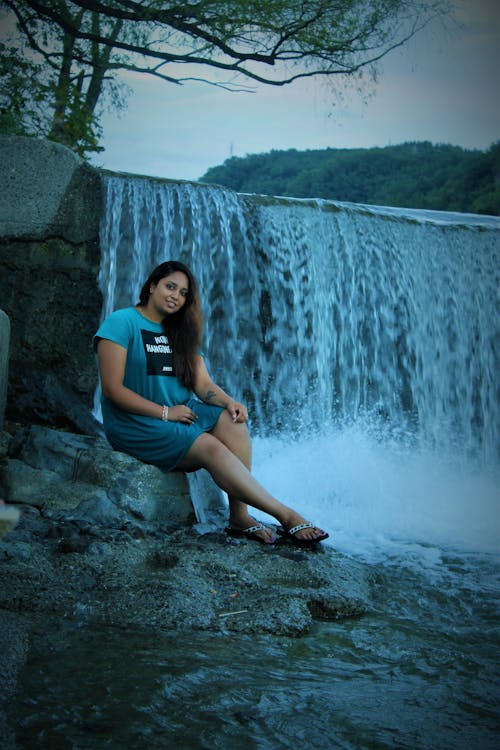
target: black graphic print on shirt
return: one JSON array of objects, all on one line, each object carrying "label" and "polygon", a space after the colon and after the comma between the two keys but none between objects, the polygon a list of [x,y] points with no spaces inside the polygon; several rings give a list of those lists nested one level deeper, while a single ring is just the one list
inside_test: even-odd
[{"label": "black graphic print on shirt", "polygon": [[173,358],[172,351],[167,338],[164,334],[159,334],[149,330],[141,329],[141,333],[143,342],[146,359],[148,375],[160,375],[173,376]]}]

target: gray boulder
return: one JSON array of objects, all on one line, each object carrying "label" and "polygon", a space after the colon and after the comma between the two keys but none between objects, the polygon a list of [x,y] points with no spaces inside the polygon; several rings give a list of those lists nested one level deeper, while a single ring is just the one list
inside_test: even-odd
[{"label": "gray boulder", "polygon": [[82,243],[95,237],[95,227],[93,219],[100,210],[100,181],[95,170],[72,151],[58,143],[38,138],[18,136],[0,136],[0,162],[2,166],[2,189],[0,193],[0,236],[4,239],[44,239],[50,237],[59,237],[72,243]]},{"label": "gray boulder", "polygon": [[10,337],[10,322],[6,313],[0,309],[0,433],[3,429],[6,401],[7,396],[8,376]]},{"label": "gray boulder", "polygon": [[103,301],[97,279],[100,265],[99,236],[102,198],[101,175],[64,146],[40,139],[0,135],[0,158],[2,166],[0,200],[0,301],[11,322],[10,372],[6,416],[8,420],[44,424],[93,435],[99,430],[90,414],[97,381],[97,368],[91,346],[92,336],[98,326]]},{"label": "gray boulder", "polygon": [[165,472],[156,467],[142,463],[127,455],[113,450],[103,438],[77,435],[33,425],[18,431],[9,448],[9,457],[5,462],[1,476],[6,496],[11,503],[34,506],[46,515],[84,521],[107,527],[123,528],[128,524],[144,529],[163,527],[176,528],[192,523],[195,518],[186,476],[179,472]]}]

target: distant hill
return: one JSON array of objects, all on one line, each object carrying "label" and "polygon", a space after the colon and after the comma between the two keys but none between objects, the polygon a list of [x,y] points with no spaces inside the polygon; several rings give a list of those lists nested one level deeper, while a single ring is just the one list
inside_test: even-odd
[{"label": "distant hill", "polygon": [[309,198],[318,198],[383,205],[500,215],[500,140],[486,151],[465,149],[445,144],[433,144],[429,142],[412,142],[381,148],[357,149],[334,149],[298,151],[294,149],[229,158],[221,165],[209,169],[199,181],[230,187],[238,192]]}]

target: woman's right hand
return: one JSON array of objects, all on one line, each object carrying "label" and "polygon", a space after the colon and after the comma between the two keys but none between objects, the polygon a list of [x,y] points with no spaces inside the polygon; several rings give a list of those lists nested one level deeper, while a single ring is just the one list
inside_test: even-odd
[{"label": "woman's right hand", "polygon": [[196,414],[188,407],[182,404],[178,405],[169,407],[168,412],[168,417],[167,421],[178,422],[186,424],[190,424],[194,423],[197,419]]}]

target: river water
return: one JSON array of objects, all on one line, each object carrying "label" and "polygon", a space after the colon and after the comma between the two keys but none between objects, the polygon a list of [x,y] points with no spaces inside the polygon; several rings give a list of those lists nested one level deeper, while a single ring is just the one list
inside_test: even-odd
[{"label": "river water", "polygon": [[332,533],[327,544],[370,565],[377,574],[372,609],[359,619],[317,624],[308,636],[292,639],[221,634],[168,633],[163,636],[93,627],[87,622],[41,623],[24,677],[24,690],[19,705],[19,747],[78,750],[187,748],[211,750],[300,748],[486,750],[498,747],[500,725],[498,668],[500,568],[500,421],[498,391],[499,219],[305,201],[244,197],[214,188],[109,176],[101,240],[103,256],[100,278],[105,301],[103,313],[134,303],[143,280],[156,263],[174,256],[191,264],[199,280],[208,324],[203,346],[216,381],[248,403],[255,442],[255,474],[271,491]]}]

